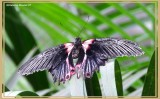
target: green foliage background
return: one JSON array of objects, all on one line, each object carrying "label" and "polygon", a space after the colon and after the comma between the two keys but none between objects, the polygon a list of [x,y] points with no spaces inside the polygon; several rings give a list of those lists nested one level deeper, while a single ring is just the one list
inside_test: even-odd
[{"label": "green foliage background", "polygon": [[[48,96],[53,95],[62,90],[65,89],[65,85],[58,86],[52,82],[51,76],[47,71],[38,72],[28,76],[20,77],[16,74],[18,66],[19,66],[34,55],[50,47],[56,46],[56,45],[68,42],[73,42],[75,37],[77,36],[83,26],[85,27],[85,31],[82,32],[80,36],[83,40],[93,38],[118,37],[131,40],[139,43],[145,53],[144,55],[137,57],[127,57],[117,58],[115,74],[118,73],[117,75],[122,74],[122,77],[118,76],[116,79],[118,95],[121,96],[137,96],[141,95],[143,89],[143,96],[153,95],[154,97],[155,93],[148,93],[148,86],[145,82],[145,78],[149,76],[154,78],[151,82],[155,81],[154,74],[154,70],[148,70],[152,73],[146,75],[147,71],[149,64],[151,69],[155,67],[150,62],[152,56],[155,49],[155,25],[156,19],[155,14],[158,12],[155,12],[156,3],[94,3],[63,3],[65,2],[57,3],[50,2],[46,3],[39,3],[35,2],[33,3],[21,3],[24,6],[8,6],[12,3],[7,3],[3,4],[5,10],[5,14],[4,18],[5,24],[3,25],[4,29],[5,51],[4,55],[5,57],[5,70],[4,83],[6,87],[10,90],[14,91],[21,90],[31,91],[39,94],[43,96]],[[86,79],[86,86],[88,95],[93,96],[101,96],[100,87],[98,82],[99,76],[95,75],[92,79]],[[40,91],[45,91],[43,90],[47,90],[45,94],[40,94]],[[151,83],[151,88],[155,89],[154,83]],[[86,25],[87,18],[89,15],[89,19]],[[19,3],[13,3],[14,4],[21,4]],[[98,89],[100,91],[97,93]],[[151,61],[154,63],[154,60]]]}]

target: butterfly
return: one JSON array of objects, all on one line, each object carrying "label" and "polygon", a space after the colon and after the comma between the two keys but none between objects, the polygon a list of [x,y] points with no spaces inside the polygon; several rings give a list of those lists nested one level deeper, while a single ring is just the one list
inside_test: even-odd
[{"label": "butterfly", "polygon": [[[50,48],[35,56],[29,60],[20,67],[18,71],[21,75],[28,75],[33,73],[37,71],[48,70],[52,75],[54,83],[55,82],[61,82],[65,83],[68,80],[74,75],[77,74],[77,78],[81,78],[81,74],[84,78],[90,78],[92,77],[94,72],[99,70],[100,66],[104,66],[106,61],[109,59],[112,59],[117,57],[130,56],[139,56],[143,54],[145,54],[144,53],[137,43],[129,40],[116,38],[103,38],[91,39],[83,41],[81,41],[81,38],[77,37],[76,39],[75,37],[75,42],[71,42],[59,45],[56,47]],[[74,59],[77,59],[76,63],[73,62]]]}]

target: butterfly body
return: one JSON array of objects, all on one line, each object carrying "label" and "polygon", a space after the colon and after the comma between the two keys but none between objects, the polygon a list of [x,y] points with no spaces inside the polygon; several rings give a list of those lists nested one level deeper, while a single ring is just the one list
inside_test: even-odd
[{"label": "butterfly body", "polygon": [[80,38],[76,38],[74,44],[73,48],[71,52],[72,54],[72,58],[74,59],[78,58],[78,57],[80,53],[80,49],[82,49],[82,43]]},{"label": "butterfly body", "polygon": [[[31,74],[37,71],[44,70],[48,70],[52,75],[54,83],[55,82],[63,82],[63,83],[68,80],[73,76],[71,75],[77,74],[77,78],[80,78],[81,74],[85,78],[91,78],[94,72],[99,69],[100,66],[104,66],[106,61],[113,58],[127,56],[138,56],[144,54],[144,53],[141,49],[137,43],[128,40],[113,38],[109,38],[91,39],[83,41],[81,41],[81,38],[76,38],[74,42],[65,43],[53,48],[50,48],[37,55],[29,60],[19,68],[19,73],[23,75],[26,75]],[[73,59],[77,59],[77,60],[75,64],[73,63]]]}]

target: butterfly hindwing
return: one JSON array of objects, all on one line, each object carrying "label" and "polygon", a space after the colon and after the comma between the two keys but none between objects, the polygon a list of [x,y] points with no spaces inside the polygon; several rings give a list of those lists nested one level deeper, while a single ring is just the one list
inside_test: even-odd
[{"label": "butterfly hindwing", "polygon": [[55,65],[51,67],[53,68],[49,69],[50,74],[51,73],[52,74],[54,82],[62,82],[64,83],[65,81],[70,79],[71,77],[75,72],[74,69],[75,71],[73,64],[73,60],[71,56],[71,53],[67,51],[68,47],[65,51],[62,51],[59,53],[58,54],[56,57],[55,63],[57,63],[52,65]]},{"label": "butterfly hindwing", "polygon": [[94,39],[89,39],[91,40],[87,40],[83,42],[82,46],[83,48],[82,47],[83,51],[81,52],[83,52],[80,56],[76,65],[77,68],[80,68],[78,69],[79,73],[78,71],[77,76],[79,78],[81,74],[80,74],[81,72],[79,71],[82,71],[83,76],[87,78],[88,78],[92,77],[93,73],[97,70],[99,70],[99,66],[103,65],[105,64],[105,60],[99,58],[97,53],[95,53],[91,48],[92,43],[93,45]]}]

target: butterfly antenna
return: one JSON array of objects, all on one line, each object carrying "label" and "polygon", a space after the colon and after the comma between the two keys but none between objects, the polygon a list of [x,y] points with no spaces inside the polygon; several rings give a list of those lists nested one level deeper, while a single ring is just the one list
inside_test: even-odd
[{"label": "butterfly antenna", "polygon": [[77,37],[79,37],[82,32],[84,31],[85,27],[85,26],[88,22],[89,21],[89,17],[88,15],[87,20],[81,29]]}]

